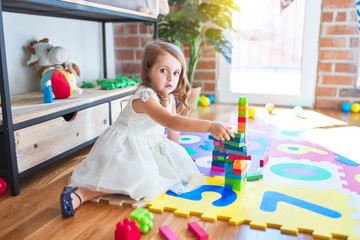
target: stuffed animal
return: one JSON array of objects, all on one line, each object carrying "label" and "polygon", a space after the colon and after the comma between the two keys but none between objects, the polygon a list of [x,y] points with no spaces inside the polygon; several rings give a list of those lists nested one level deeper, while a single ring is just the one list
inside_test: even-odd
[{"label": "stuffed animal", "polygon": [[41,80],[41,87],[43,88],[45,84],[50,80],[52,87],[53,94],[56,99],[66,98],[72,95],[73,91],[75,91],[80,94],[83,93],[81,89],[77,87],[77,80],[80,76],[80,71],[77,65],[73,63],[68,60],[68,56],[66,50],[62,47],[58,46],[54,47],[53,45],[49,44],[49,38],[45,38],[39,41],[33,41],[26,47],[27,51],[31,54],[30,58],[27,63],[28,66],[32,66],[36,67],[38,76]]}]

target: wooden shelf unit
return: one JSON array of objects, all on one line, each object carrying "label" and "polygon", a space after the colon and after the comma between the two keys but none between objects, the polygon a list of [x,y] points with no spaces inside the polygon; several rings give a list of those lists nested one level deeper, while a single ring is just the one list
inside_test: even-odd
[{"label": "wooden shelf unit", "polygon": [[[3,20],[1,12],[10,12],[91,21],[100,22],[102,27],[102,41],[104,78],[107,78],[106,67],[106,49],[105,22],[147,22],[154,25],[154,38],[157,38],[157,17],[149,14],[78,0],[0,0],[0,83],[1,106],[0,125],[0,176],[5,178],[13,196],[20,194],[19,179],[28,175],[41,168],[65,157],[94,142],[103,129],[111,124],[120,109],[119,103],[133,94],[137,87],[132,87],[107,91],[96,89],[85,89],[82,95],[74,94],[68,99],[57,100],[50,104],[44,104],[42,92],[31,92],[12,96],[10,92],[6,58]],[[64,131],[69,131],[74,142],[68,146],[57,139],[63,138]],[[86,126],[95,117],[98,122],[98,126]],[[39,138],[49,138],[47,139],[37,139],[35,133],[39,132]],[[36,141],[42,142],[46,146],[47,154],[44,147]],[[44,132],[48,127],[51,134]],[[106,113],[104,117],[98,113]]]}]

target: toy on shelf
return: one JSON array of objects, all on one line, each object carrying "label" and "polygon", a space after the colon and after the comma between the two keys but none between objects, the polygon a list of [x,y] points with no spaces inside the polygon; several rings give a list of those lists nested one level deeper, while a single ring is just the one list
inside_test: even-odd
[{"label": "toy on shelf", "polygon": [[275,106],[275,105],[271,103],[267,103],[265,106],[265,107],[270,115],[271,114],[272,114],[274,110]]},{"label": "toy on shelf", "polygon": [[93,82],[83,81],[81,87],[82,88],[95,88],[95,84]]},{"label": "toy on shelf", "polygon": [[81,89],[77,87],[77,80],[80,75],[80,71],[77,65],[69,61],[68,56],[66,50],[62,47],[58,46],[54,47],[53,45],[49,44],[49,38],[45,38],[39,41],[33,41],[26,47],[27,51],[31,54],[30,58],[27,62],[27,66],[34,66],[37,70],[37,74],[41,82],[42,90],[46,82],[50,80],[51,82],[54,98],[59,99],[68,97],[72,95],[73,91],[75,91],[80,94],[83,93]]},{"label": "toy on shelf", "polygon": [[349,102],[344,102],[343,104],[342,102],[341,109],[343,112],[350,112],[351,110],[351,103]]},{"label": "toy on shelf", "polygon": [[4,195],[6,193],[7,189],[7,184],[4,178],[0,178],[0,196]]},{"label": "toy on shelf", "polygon": [[130,79],[128,77],[124,76],[117,76],[116,75],[115,80],[105,79],[99,79],[97,80],[97,84],[99,84],[101,90],[111,90],[120,88],[124,88],[130,86],[134,86],[142,81],[140,80],[142,79],[134,77]]},{"label": "toy on shelf", "polygon": [[127,218],[121,222],[117,223],[115,233],[115,240],[140,240],[141,236],[139,227],[138,226],[136,221],[131,221],[131,220]]},{"label": "toy on shelf", "polygon": [[152,219],[153,221],[153,214],[151,213],[147,210],[142,208],[137,208],[137,209],[133,211],[130,215],[130,219],[137,222],[141,233],[146,233],[152,228],[153,224]]},{"label": "toy on shelf", "polygon": [[360,104],[358,103],[352,103],[351,107],[351,111],[354,113],[356,113],[360,112]]},{"label": "toy on shelf", "polygon": [[52,103],[53,101],[53,94],[51,82],[49,79],[48,81],[46,81],[43,87],[44,101],[44,103]]}]

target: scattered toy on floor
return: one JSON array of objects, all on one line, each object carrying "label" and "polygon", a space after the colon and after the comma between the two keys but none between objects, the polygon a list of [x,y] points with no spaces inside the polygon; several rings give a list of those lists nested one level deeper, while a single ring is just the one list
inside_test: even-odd
[{"label": "scattered toy on floor", "polygon": [[179,240],[178,236],[171,230],[169,226],[165,225],[164,225],[159,228],[160,235],[167,240]]},{"label": "scattered toy on floor", "polygon": [[141,237],[140,230],[136,221],[131,221],[128,217],[121,222],[118,222],[116,226],[115,235],[115,240],[140,240]]},{"label": "scattered toy on floor", "polygon": [[193,221],[188,223],[188,229],[196,236],[197,240],[208,240],[208,234],[197,222]]},{"label": "scattered toy on floor", "polygon": [[201,95],[200,98],[200,106],[204,107],[208,107],[209,106],[211,102],[209,98],[207,96],[203,95]]},{"label": "scattered toy on floor", "polygon": [[152,219],[153,221],[153,214],[151,213],[147,210],[142,208],[137,208],[137,209],[133,211],[130,215],[130,219],[137,222],[141,233],[146,233],[152,228],[153,224]]},{"label": "scattered toy on floor", "polygon": [[250,118],[254,118],[255,114],[255,112],[256,112],[254,108],[250,107],[248,109],[248,117]]},{"label": "scattered toy on floor", "polygon": [[271,103],[267,103],[265,106],[265,107],[270,115],[271,114],[272,114],[274,110],[275,106],[275,105]]},{"label": "scattered toy on floor", "polygon": [[341,109],[343,112],[350,112],[351,110],[351,103],[349,102],[344,102],[343,104],[342,102]]},{"label": "scattered toy on floor", "polygon": [[360,112],[360,104],[355,102],[356,103],[352,103],[351,107],[351,111],[354,113],[356,113]]},{"label": "scattered toy on floor", "polygon": [[294,112],[297,117],[301,117],[301,116],[303,112],[303,108],[300,106],[295,106],[293,109]]},{"label": "scattered toy on floor", "polygon": [[7,184],[4,178],[0,178],[0,196],[4,195],[6,193],[7,189]]}]

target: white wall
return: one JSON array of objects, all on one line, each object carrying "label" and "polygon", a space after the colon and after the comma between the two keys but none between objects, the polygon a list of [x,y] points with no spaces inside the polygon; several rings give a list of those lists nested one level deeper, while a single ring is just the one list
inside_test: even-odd
[{"label": "white wall", "polygon": [[[10,90],[11,95],[36,90],[40,90],[40,82],[37,77],[35,67],[28,67],[26,63],[30,57],[30,55],[25,48],[32,40],[39,40],[47,37],[50,41],[49,43],[55,46],[63,46],[68,52],[69,60],[75,63],[79,66],[81,73],[78,86],[83,81],[93,81],[103,76],[102,63],[101,32],[101,24],[97,22],[84,21],[31,15],[11,13],[3,13],[5,40]],[[108,77],[114,76],[113,41],[112,24],[107,24],[107,41]]]}]

